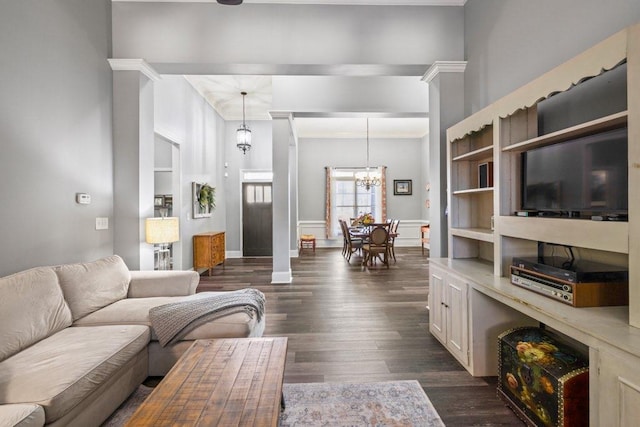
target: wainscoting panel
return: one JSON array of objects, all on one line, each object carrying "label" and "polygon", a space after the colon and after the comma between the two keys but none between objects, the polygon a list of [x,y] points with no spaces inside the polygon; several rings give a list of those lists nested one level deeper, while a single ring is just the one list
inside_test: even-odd
[{"label": "wainscoting panel", "polygon": [[[326,230],[325,225],[325,221],[298,221],[298,235],[307,234],[313,234],[316,238],[316,246],[320,248],[335,247],[342,247],[342,236],[338,236],[333,238],[327,239],[325,235]],[[398,236],[395,243],[397,247],[417,247],[421,245],[420,238],[420,226],[429,223],[427,220],[402,220],[401,218],[398,230]]]}]

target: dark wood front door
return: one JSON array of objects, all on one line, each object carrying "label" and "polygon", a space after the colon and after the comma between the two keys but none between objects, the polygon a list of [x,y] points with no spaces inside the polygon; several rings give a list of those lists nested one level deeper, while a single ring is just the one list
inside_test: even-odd
[{"label": "dark wood front door", "polygon": [[243,183],[243,256],[272,256],[272,183]]}]

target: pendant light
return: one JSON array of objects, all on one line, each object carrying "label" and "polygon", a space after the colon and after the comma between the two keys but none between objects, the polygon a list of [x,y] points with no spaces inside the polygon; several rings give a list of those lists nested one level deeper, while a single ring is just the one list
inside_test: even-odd
[{"label": "pendant light", "polygon": [[242,108],[243,116],[242,124],[237,130],[237,146],[244,154],[251,149],[251,130],[246,126],[245,119],[245,97],[247,94],[245,91],[241,92],[243,103],[243,110]]},{"label": "pendant light", "polygon": [[243,0],[217,0],[218,3],[224,5],[238,5],[242,4]]},{"label": "pendant light", "polygon": [[366,170],[365,174],[360,174],[360,177],[356,177],[356,185],[363,187],[368,191],[370,190],[372,186],[381,186],[381,181],[375,172],[373,175],[370,173],[369,160],[369,120],[367,117],[366,126],[366,138]]}]

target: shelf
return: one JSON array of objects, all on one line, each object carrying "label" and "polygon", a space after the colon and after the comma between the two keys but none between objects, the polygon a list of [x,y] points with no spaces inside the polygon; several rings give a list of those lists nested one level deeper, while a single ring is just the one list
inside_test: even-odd
[{"label": "shelf", "polygon": [[509,278],[503,278],[493,275],[489,265],[485,261],[472,259],[456,260],[437,258],[430,258],[430,264],[439,265],[453,270],[464,277],[472,288],[537,320],[591,347],[601,347],[603,342],[632,354],[640,354],[640,329],[629,326],[628,321],[629,306],[577,308],[569,306],[563,303],[511,284]]},{"label": "shelf", "polygon": [[479,160],[487,158],[492,157],[493,151],[493,146],[492,145],[485,147],[454,157],[451,161],[470,161]]},{"label": "shelf", "polygon": [[568,128],[507,146],[502,149],[503,152],[520,152],[569,140],[575,138],[626,126],[628,114],[626,110],[622,112],[617,113]]},{"label": "shelf", "polygon": [[486,187],[484,188],[476,188],[472,189],[458,190],[453,192],[453,195],[463,195],[481,193],[491,192],[495,189],[492,187]]},{"label": "shelf", "polygon": [[492,243],[494,242],[494,233],[491,229],[479,228],[452,228],[450,233],[454,236],[478,240],[487,242]]},{"label": "shelf", "polygon": [[629,254],[629,222],[601,221],[594,221],[582,219],[501,216],[498,216],[500,235],[536,241],[540,241],[612,252]]}]

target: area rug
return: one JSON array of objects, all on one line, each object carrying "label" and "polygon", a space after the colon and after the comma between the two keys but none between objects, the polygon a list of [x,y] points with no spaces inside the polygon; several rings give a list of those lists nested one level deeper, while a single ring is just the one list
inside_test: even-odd
[{"label": "area rug", "polygon": [[[280,427],[359,426],[414,426],[418,427],[437,426],[444,426],[443,422],[422,388],[417,381],[392,381],[388,382],[358,383],[314,383],[284,384],[285,410],[281,413]],[[122,427],[142,402],[152,392],[152,388],[141,385],[127,401],[104,423],[103,427]]]},{"label": "area rug", "polygon": [[366,383],[322,383],[284,384],[286,410],[281,414],[280,427],[300,426],[444,426],[443,422],[418,382],[414,380]]},{"label": "area rug", "polygon": [[150,394],[154,388],[143,385],[140,385],[132,395],[103,423],[101,427],[120,427],[124,426],[129,418],[133,415],[135,411]]}]

